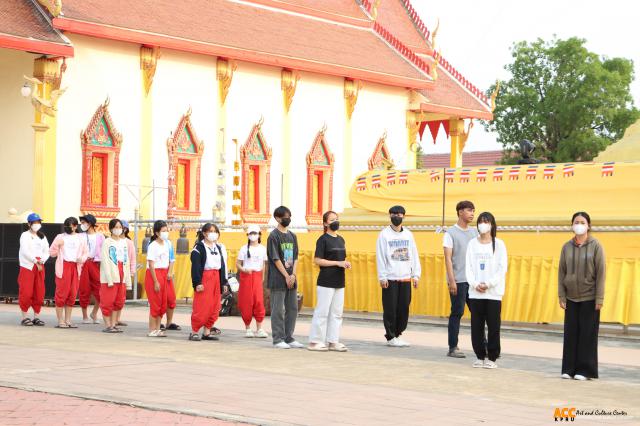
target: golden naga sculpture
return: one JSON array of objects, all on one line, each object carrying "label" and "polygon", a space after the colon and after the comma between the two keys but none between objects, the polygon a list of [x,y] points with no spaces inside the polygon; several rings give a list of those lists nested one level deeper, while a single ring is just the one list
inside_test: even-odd
[{"label": "golden naga sculpture", "polygon": [[55,117],[57,113],[57,104],[58,100],[67,89],[66,88],[62,89],[57,88],[51,91],[48,99],[38,96],[36,88],[44,83],[38,79],[33,77],[29,77],[24,75],[25,80],[33,85],[33,89],[31,91],[31,102],[37,112],[51,117]]},{"label": "golden naga sculpture", "polygon": [[378,8],[381,2],[381,0],[374,0],[372,4],[370,13],[373,21],[376,21],[378,13]]},{"label": "golden naga sculpture", "polygon": [[495,111],[496,105],[496,99],[499,93],[501,85],[499,80],[496,80],[496,85],[494,90],[490,97],[491,103],[491,112]]},{"label": "golden naga sculpture", "polygon": [[466,131],[463,129],[460,135],[460,152],[462,152],[465,146],[471,130],[473,128],[474,124],[473,120],[470,120],[470,122]]},{"label": "golden naga sculpture", "polygon": [[433,56],[434,60],[433,65],[430,69],[430,75],[433,80],[438,80],[438,73],[437,69],[439,61],[442,55],[441,50],[437,48],[437,36],[440,26],[440,21],[438,17],[436,27],[431,35],[431,43],[432,49],[434,53]]}]

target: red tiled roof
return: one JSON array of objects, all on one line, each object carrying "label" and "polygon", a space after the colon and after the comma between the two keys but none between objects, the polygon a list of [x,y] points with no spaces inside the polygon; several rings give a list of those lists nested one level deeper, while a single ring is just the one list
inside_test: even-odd
[{"label": "red tiled roof", "polygon": [[0,47],[54,54],[74,53],[71,46],[57,31],[53,29],[45,17],[37,9],[31,1],[19,0],[0,0]]},{"label": "red tiled roof", "polygon": [[[132,42],[142,43],[145,37],[162,35],[169,37],[167,48],[171,48],[176,41],[189,42],[207,46],[208,52],[234,58],[236,56],[217,53],[216,47],[227,53],[231,50],[238,52],[238,59],[243,59],[241,52],[249,52],[252,58],[270,57],[262,63],[285,66],[290,59],[308,65],[294,68],[313,71],[317,65],[330,65],[340,69],[335,72],[350,77],[350,70],[362,70],[380,77],[377,81],[392,83],[394,77],[402,78],[397,85],[426,88],[431,84],[429,77],[388,45],[370,28],[365,28],[317,19],[253,4],[240,3],[224,0],[185,0],[181,1],[165,0],[64,0],[63,5],[64,17],[54,19],[54,26],[74,33],[81,24],[91,23],[100,25],[103,37],[115,28],[127,30]],[[331,0],[331,4],[336,4],[338,0]]]},{"label": "red tiled roof", "polygon": [[[463,153],[462,158],[462,167],[487,166],[492,166],[497,164],[503,157],[503,151],[497,150],[499,151],[480,151]],[[447,152],[443,154],[432,154],[420,155],[418,158],[418,168],[424,169],[433,168],[445,168],[450,166],[450,156]]]},{"label": "red tiled roof", "polygon": [[437,112],[442,107],[454,108],[462,110],[458,114],[464,118],[481,118],[486,119],[491,118],[490,107],[471,94],[466,90],[448,73],[438,65],[438,77],[435,82],[434,88],[429,90],[421,90],[420,93],[427,98],[428,102],[422,105],[422,110]]},{"label": "red tiled roof", "polygon": [[315,16],[325,16],[330,18],[343,17],[351,18],[351,20],[360,20],[369,24],[370,20],[354,0],[261,0],[245,0],[249,2],[308,14]]},{"label": "red tiled roof", "polygon": [[420,53],[427,53],[431,52],[431,47],[425,36],[417,27],[417,23],[411,17],[407,8],[404,4],[403,0],[388,0],[380,2],[378,9],[377,22],[387,28],[391,29],[395,36],[401,40],[409,47]]}]

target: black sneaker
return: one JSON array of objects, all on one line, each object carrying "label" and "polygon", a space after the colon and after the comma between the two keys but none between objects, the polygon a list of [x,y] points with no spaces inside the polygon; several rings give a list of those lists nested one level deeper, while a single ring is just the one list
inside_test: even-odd
[{"label": "black sneaker", "polygon": [[456,347],[451,349],[450,349],[447,354],[448,357],[459,358],[466,358],[466,355]]}]

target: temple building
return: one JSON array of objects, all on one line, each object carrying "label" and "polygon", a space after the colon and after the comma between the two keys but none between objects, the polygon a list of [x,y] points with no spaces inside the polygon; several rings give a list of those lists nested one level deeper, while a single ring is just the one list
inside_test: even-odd
[{"label": "temple building", "polygon": [[451,144],[450,167],[459,167],[473,119],[492,119],[492,101],[443,57],[437,47],[437,28],[427,28],[408,0],[133,0],[3,0],[0,4],[0,125],[3,136],[0,142],[2,195],[0,213],[38,211],[47,222],[61,221],[68,216],[91,212],[102,220],[113,217],[172,218],[214,218],[227,223],[268,223],[273,208],[283,203],[293,209],[293,225],[320,224],[323,211],[350,208],[349,191],[357,175],[371,169],[415,169],[419,135],[446,132]]}]

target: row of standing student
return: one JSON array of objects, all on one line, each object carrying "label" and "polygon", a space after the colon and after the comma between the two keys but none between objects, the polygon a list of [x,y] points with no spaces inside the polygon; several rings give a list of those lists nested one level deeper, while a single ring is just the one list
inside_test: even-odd
[{"label": "row of standing student", "polygon": [[[497,237],[497,222],[489,211],[479,215],[476,228],[470,226],[475,217],[475,207],[469,200],[455,206],[459,221],[445,233],[443,243],[451,306],[448,329],[449,356],[460,358],[466,357],[457,347],[460,321],[466,304],[470,307],[472,344],[477,359],[473,367],[496,368],[500,350],[501,301],[504,293],[508,259],[505,243]],[[261,326],[264,316],[262,283],[266,280],[270,295],[274,347],[282,349],[305,347],[293,338],[297,313],[297,282],[298,248],[297,237],[288,228],[291,222],[291,211],[282,205],[273,212],[278,226],[269,235],[266,248],[261,245],[261,230],[255,225],[248,228],[248,244],[240,249],[237,262],[240,280],[239,305],[246,328],[246,337],[268,337]],[[587,212],[578,212],[572,218],[573,238],[563,246],[560,259],[558,285],[560,305],[565,311],[562,377],[583,380],[597,377],[597,339],[600,311],[604,298],[605,264],[604,252],[599,242],[589,235],[591,220]],[[70,299],[86,253],[93,253],[91,232],[87,232],[87,245],[70,239],[75,230],[73,217],[64,222],[66,235],[59,235],[48,251],[46,239],[39,231],[40,217],[32,215],[29,220],[30,229],[21,236],[20,304],[25,325],[45,325],[37,316],[44,296],[43,266],[48,256],[62,254],[56,263],[56,310],[60,327],[70,327]],[[393,347],[410,346],[401,336],[407,327],[412,287],[417,288],[421,273],[418,251],[412,233],[402,224],[406,211],[402,206],[394,206],[389,211],[391,224],[380,232],[376,248],[378,278],[382,289],[383,319],[387,344]],[[350,269],[344,239],[337,234],[339,227],[338,215],[331,211],[323,215],[325,233],[317,240],[314,261],[320,268],[317,284],[317,304],[313,315],[308,349],[315,351],[347,351],[339,339],[344,301],[345,269]],[[215,224],[206,224],[200,231],[191,255],[194,298],[190,340],[216,340],[220,330],[214,327],[220,307],[220,295],[228,292],[226,247],[219,242],[220,232]],[[150,304],[149,337],[164,337],[159,325],[166,312],[170,329],[180,329],[172,321],[175,298],[171,269],[175,258],[169,241],[167,223],[157,220],[147,257],[148,263],[145,284]],[[100,253],[103,260],[116,253],[111,271],[100,261],[100,295],[110,293],[109,272],[121,284],[128,285],[122,270],[128,270],[126,248],[118,251],[121,222],[115,218],[109,225],[111,240]],[[104,331],[116,332],[122,292],[117,291],[113,306],[106,302],[102,312],[108,327]],[[31,320],[25,316],[31,305],[36,316]],[[249,329],[253,317],[256,321],[256,332]]]},{"label": "row of standing student", "polygon": [[[474,367],[496,368],[495,360],[500,356],[500,342],[499,338],[501,305],[501,299],[504,293],[504,275],[506,271],[506,249],[503,242],[495,237],[497,228],[494,217],[483,212],[478,218],[477,228],[472,226],[475,214],[475,207],[471,201],[460,201],[456,207],[458,222],[448,229],[444,236],[443,243],[448,285],[450,294],[451,308],[448,325],[448,356],[462,359],[466,356],[458,347],[460,320],[464,313],[465,304],[470,308],[471,317],[472,344],[477,360],[473,362]],[[581,211],[572,215],[571,224],[574,236],[563,245],[560,256],[558,275],[558,295],[560,307],[565,311],[561,378],[568,379],[585,380],[598,378],[597,345],[600,315],[604,300],[605,276],[605,257],[602,245],[590,235],[591,219],[588,213]],[[487,288],[479,294],[479,279],[483,271],[488,271]],[[491,234],[492,244],[490,253],[487,233]],[[487,323],[488,336],[483,335]]]}]

